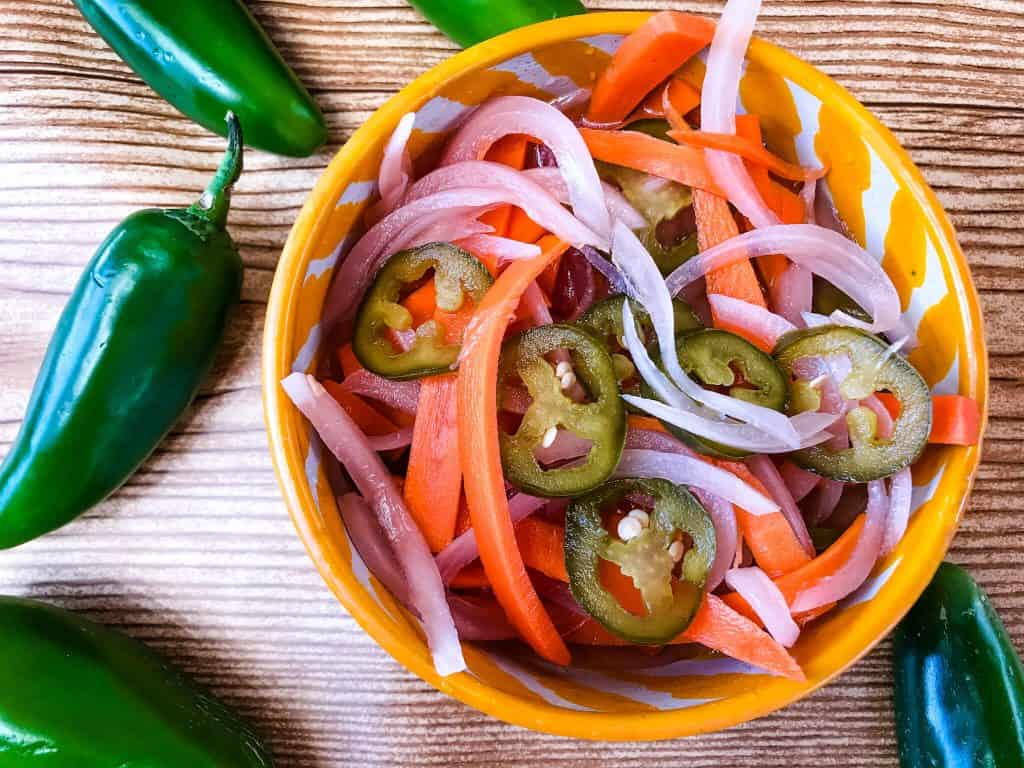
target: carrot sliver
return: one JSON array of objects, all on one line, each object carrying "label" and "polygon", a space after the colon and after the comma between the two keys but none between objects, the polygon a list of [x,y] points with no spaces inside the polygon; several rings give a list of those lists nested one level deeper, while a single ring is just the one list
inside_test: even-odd
[{"label": "carrot sliver", "polygon": [[627,167],[695,188],[717,192],[717,188],[707,167],[703,150],[671,143],[636,131],[614,131],[590,129],[581,127],[580,131],[592,156],[598,160]]},{"label": "carrot sliver", "polygon": [[460,497],[460,501],[456,524],[455,535],[459,536],[471,528],[472,523],[464,490]]},{"label": "carrot sliver", "polygon": [[511,210],[508,226],[507,238],[527,243],[533,243],[545,234],[546,230],[531,219],[522,209],[516,207]]},{"label": "carrot sliver", "polygon": [[825,169],[806,169],[801,166],[790,163],[773,154],[758,141],[751,141],[741,135],[736,135],[697,131],[670,131],[670,137],[682,144],[699,148],[725,151],[740,157],[746,161],[782,178],[797,181],[815,180],[825,175]]},{"label": "carrot sliver", "polygon": [[533,587],[519,550],[509,513],[500,454],[497,405],[495,396],[500,349],[510,319],[523,294],[547,265],[568,247],[566,243],[557,242],[537,257],[513,263],[498,277],[477,308],[463,347],[464,355],[458,374],[458,418],[459,450],[471,520],[477,537],[481,560],[496,597],[519,634],[543,658],[562,665],[570,661],[569,652]]},{"label": "carrot sliver", "polygon": [[[708,594],[689,627],[680,635],[672,640],[671,644],[698,643],[736,659],[794,680],[805,680],[804,673],[788,651],[751,620],[731,608],[726,602],[714,595]],[[570,644],[621,646],[631,643],[610,633],[595,620],[589,620],[566,637]]]},{"label": "carrot sliver", "polygon": [[[810,557],[800,544],[790,524],[780,511],[762,515],[754,515],[739,507],[735,507],[739,530],[758,564],[769,576],[774,577],[794,570],[810,561]],[[709,459],[711,463],[732,473],[770,499],[771,495],[754,474],[742,463],[729,461]]]},{"label": "carrot sliver", "polygon": [[[928,442],[934,444],[968,446],[977,444],[980,438],[981,417],[977,401],[970,397],[959,395],[932,395],[932,427]],[[901,404],[895,396],[886,392],[879,392],[874,394],[894,419],[898,418],[901,412]]]},{"label": "carrot sliver", "polygon": [[654,15],[623,41],[608,66],[596,81],[587,116],[589,120],[598,123],[612,123],[624,119],[651,91],[700,50],[709,45],[714,34],[715,25],[707,19],[674,11],[665,11]]},{"label": "carrot sliver", "polygon": [[[698,239],[701,252],[739,235],[739,230],[728,203],[722,198],[699,189],[694,189],[694,209],[698,230]],[[719,294],[742,300],[763,307],[767,307],[758,279],[749,260],[745,259],[706,273],[707,294]],[[719,325],[713,315],[714,325]]]},{"label": "carrot sliver", "polygon": [[377,436],[389,434],[398,430],[399,426],[385,415],[367,403],[359,396],[342,388],[339,383],[325,379],[322,384],[335,401],[337,401],[364,433],[369,436]]},{"label": "carrot sliver", "polygon": [[933,421],[929,442],[950,445],[968,446],[977,444],[980,438],[981,419],[978,404],[974,399],[959,395],[935,395],[932,399]]},{"label": "carrot sliver", "polygon": [[528,517],[515,526],[516,539],[526,566],[540,572],[553,579],[568,583],[569,579],[565,564],[564,543],[564,527],[537,517]]},{"label": "carrot sliver", "polygon": [[347,343],[338,348],[337,353],[338,361],[343,373],[346,378],[356,372],[363,369],[363,367],[356,356],[350,343]]},{"label": "carrot sliver", "polygon": [[[836,541],[820,554],[795,570],[773,579],[789,605],[794,602],[798,594],[836,573],[847,561],[855,549],[865,522],[865,517],[862,513]],[[723,598],[733,609],[756,621],[760,621],[745,599],[737,593],[730,593]],[[805,622],[828,611],[834,604],[799,614],[795,617]]]},{"label": "carrot sliver", "polygon": [[[501,138],[492,145],[488,151],[485,159],[520,170],[525,166],[527,150],[529,145],[530,138],[522,135],[512,134]],[[507,236],[513,207],[505,204],[482,215],[480,221],[493,227],[496,236]]]},{"label": "carrot sliver", "polygon": [[462,480],[457,423],[457,377],[454,373],[422,378],[405,484],[404,495],[409,510],[433,552],[438,552],[450,543],[454,536],[461,494]]},{"label": "carrot sliver", "polygon": [[433,318],[436,307],[436,290],[434,280],[430,279],[417,289],[404,298],[401,303],[412,315],[414,328]]},{"label": "carrot sliver", "polygon": [[786,649],[749,619],[734,611],[719,598],[709,593],[697,615],[682,636],[687,641],[696,642],[734,658],[793,680],[802,681],[806,678],[799,665]]},{"label": "carrot sliver", "polygon": [[629,428],[634,429],[668,433],[666,427],[657,419],[653,417],[636,414],[629,414],[627,417],[627,423]]},{"label": "carrot sliver", "polygon": [[473,563],[462,569],[452,580],[449,586],[456,589],[475,589],[490,588],[490,583],[482,566],[478,563]]}]

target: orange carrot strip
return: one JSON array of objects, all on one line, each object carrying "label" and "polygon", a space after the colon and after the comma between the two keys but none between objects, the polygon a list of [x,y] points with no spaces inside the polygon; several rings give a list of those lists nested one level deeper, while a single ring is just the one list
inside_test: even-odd
[{"label": "orange carrot strip", "polygon": [[449,586],[456,589],[475,589],[490,588],[490,583],[482,566],[478,563],[473,563],[462,569],[452,580]]},{"label": "orange carrot strip", "polygon": [[735,612],[720,599],[709,593],[697,615],[682,636],[689,642],[697,642],[731,657],[793,680],[801,681],[805,679],[803,671],[787,650],[747,618]]},{"label": "orange carrot strip", "polygon": [[[739,231],[729,205],[725,199],[699,189],[694,189],[694,208],[698,231],[698,240],[701,252],[739,235]],[[706,274],[707,293],[725,295],[763,307],[767,306],[757,277],[749,260],[744,259]],[[718,327],[718,320],[713,316],[714,324]]]},{"label": "orange carrot strip", "polygon": [[[699,105],[701,96],[699,91],[683,79],[677,76],[670,79],[665,87],[668,91],[668,99],[680,119]],[[644,101],[640,106],[630,117],[628,122],[651,118],[665,118],[665,89],[655,89]]]},{"label": "orange carrot strip", "polygon": [[551,578],[566,582],[570,581],[565,565],[564,542],[564,527],[537,517],[528,517],[517,524],[515,528],[516,539],[525,565]]},{"label": "orange carrot strip", "polygon": [[419,288],[406,296],[400,303],[412,314],[414,328],[433,318],[436,307],[436,290],[434,280],[430,279]]},{"label": "orange carrot strip", "polygon": [[[738,527],[758,564],[768,575],[774,577],[797,569],[811,559],[800,544],[790,524],[780,511],[764,515],[754,515],[739,507],[735,507]],[[713,464],[732,473],[771,499],[771,495],[759,480],[743,463],[722,460],[708,459]]]},{"label": "orange carrot strip", "polygon": [[968,446],[977,444],[980,438],[980,411],[977,403],[974,399],[959,395],[935,395],[932,400],[933,410],[933,421],[929,442],[942,444]]},{"label": "orange carrot strip", "polygon": [[662,423],[657,419],[653,417],[636,414],[629,414],[627,417],[628,428],[635,429],[662,432],[668,431]]},{"label": "orange carrot strip", "polygon": [[400,429],[396,423],[367,403],[359,396],[342,388],[339,383],[325,379],[322,383],[328,392],[341,406],[367,436],[376,436],[390,434]]},{"label": "orange carrot strip", "polygon": [[569,664],[569,652],[533,587],[519,551],[509,513],[499,448],[497,403],[495,396],[500,348],[511,317],[522,295],[548,264],[568,247],[566,243],[557,242],[537,257],[513,263],[498,277],[477,308],[463,346],[463,357],[458,374],[458,420],[459,446],[466,494],[484,568],[496,597],[520,635],[542,657],[559,664]]},{"label": "orange carrot strip", "polygon": [[[834,543],[818,556],[791,572],[774,579],[775,584],[780,589],[788,604],[792,604],[799,593],[837,572],[847,561],[855,549],[865,522],[865,517],[862,513]],[[743,597],[735,592],[722,597],[734,610],[760,623],[760,619]],[[835,605],[829,604],[813,611],[798,614],[797,618],[805,622],[809,620],[809,616],[818,617]]]},{"label": "orange carrot strip", "polygon": [[898,418],[901,412],[901,404],[897,397],[888,392],[878,392],[874,394],[894,419]]},{"label": "orange carrot strip", "polygon": [[[530,141],[529,137],[514,134],[503,137],[493,144],[486,154],[486,159],[495,162],[520,170],[525,166],[527,149]],[[504,205],[486,213],[479,218],[482,222],[495,228],[494,234],[500,236],[507,236],[511,214],[513,210],[512,206]]]},{"label": "orange carrot strip", "polygon": [[457,378],[454,373],[422,378],[407,472],[404,495],[408,508],[433,552],[438,552],[450,543],[454,537],[462,484],[462,476],[458,446],[459,436],[457,425]]},{"label": "orange carrot strip", "polygon": [[700,50],[709,45],[714,34],[715,24],[703,18],[673,11],[665,11],[652,16],[640,27],[623,41],[609,65],[596,82],[587,116],[589,120],[598,123],[613,123],[624,119],[643,99],[651,91]]},{"label": "orange carrot strip", "polygon": [[656,176],[674,181],[694,188],[718,192],[707,166],[702,150],[670,143],[636,131],[616,131],[598,130],[580,127],[580,131],[592,156],[598,160],[635,169]]},{"label": "orange carrot strip", "polygon": [[[708,593],[697,614],[686,631],[673,640],[672,644],[697,643],[768,671],[795,680],[805,680],[804,673],[788,651],[748,618],[735,611],[721,599]],[[611,634],[595,620],[589,620],[567,637],[569,644],[628,646],[629,642]]]},{"label": "orange carrot strip", "polygon": [[346,378],[356,372],[363,369],[363,367],[356,357],[350,343],[347,343],[338,348],[337,357],[343,373]]},{"label": "orange carrot strip", "polygon": [[[980,410],[975,399],[961,395],[933,395],[932,400],[932,427],[928,443],[967,446],[978,444],[980,437]],[[874,393],[895,420],[901,414],[901,404],[894,395],[884,392]]]},{"label": "orange carrot strip", "polygon": [[743,159],[783,178],[795,181],[804,181],[820,179],[827,171],[823,169],[808,169],[788,162],[773,154],[760,143],[755,143],[737,135],[698,131],[670,131],[670,137],[682,144],[699,148],[725,151],[737,155]]},{"label": "orange carrot strip", "polygon": [[535,222],[520,208],[513,208],[510,215],[507,236],[511,239],[527,243],[533,243],[545,234],[546,230]]}]

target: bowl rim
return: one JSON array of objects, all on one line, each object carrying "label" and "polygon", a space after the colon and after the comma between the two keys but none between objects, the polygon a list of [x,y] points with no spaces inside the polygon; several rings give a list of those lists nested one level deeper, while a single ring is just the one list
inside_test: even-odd
[{"label": "bowl rim", "polygon": [[[642,11],[593,13],[548,21],[506,33],[453,56],[417,78],[377,110],[335,154],[308,197],[290,233],[277,267],[267,309],[262,352],[264,413],[273,465],[287,508],[301,540],[324,581],[357,623],[398,662],[440,691],[502,721],[555,735],[615,741],[660,740],[716,731],[761,717],[810,694],[849,668],[881,641],[916,601],[944,557],[961,518],[981,455],[981,443],[959,453],[945,473],[956,480],[943,502],[957,507],[944,530],[941,545],[913,562],[914,581],[888,609],[891,616],[857,649],[833,661],[828,672],[802,683],[775,684],[771,695],[742,696],[742,707],[732,698],[700,706],[701,716],[693,709],[637,713],[576,712],[516,697],[466,673],[439,678],[426,652],[413,648],[389,626],[364,609],[335,574],[318,546],[306,510],[313,498],[295,479],[304,476],[304,462],[288,418],[289,404],[278,382],[290,371],[292,361],[288,357],[295,319],[288,311],[302,285],[298,270],[307,260],[331,212],[339,181],[348,177],[378,140],[412,106],[435,96],[444,85],[471,69],[484,68],[543,46],[599,34],[629,34],[652,14]],[[973,373],[968,392],[981,403],[983,430],[987,420],[988,393],[987,354],[979,299],[953,228],[933,191],[891,132],[844,88],[808,63],[764,40],[754,39],[748,54],[812,93],[876,140],[870,144],[918,201],[936,239],[940,260],[949,265],[951,289],[956,291],[967,331],[966,358],[959,361]]]}]

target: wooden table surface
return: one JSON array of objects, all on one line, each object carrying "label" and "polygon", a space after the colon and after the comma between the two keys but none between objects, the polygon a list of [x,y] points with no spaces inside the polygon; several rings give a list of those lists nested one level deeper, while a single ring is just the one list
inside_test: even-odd
[{"label": "wooden table surface", "polygon": [[[503,725],[437,693],[398,665],[367,637],[327,591],[295,536],[273,477],[261,413],[259,340],[274,266],[302,201],[336,148],[394,91],[455,50],[400,0],[260,0],[251,7],[324,108],[331,128],[331,145],[305,161],[249,152],[229,224],[247,265],[243,302],[215,371],[196,403],[155,455],[118,495],[69,527],[0,557],[0,592],[43,598],[83,612],[152,644],[252,719],[271,742],[281,766],[703,766],[807,768],[896,766],[890,698],[890,650],[887,642],[829,687],[771,717],[709,737],[646,745],[585,743],[550,737]],[[974,495],[950,556],[969,566],[991,594],[1020,647],[1024,643],[1024,526],[1019,513],[1024,484],[1021,432],[1024,421],[1024,208],[1024,0],[766,0],[759,33],[812,61],[845,85],[897,133],[951,214],[981,293],[987,322],[992,372],[991,422]],[[180,116],[135,77],[80,18],[70,0],[0,0],[0,455],[5,454],[15,434],[49,335],[78,274],[100,240],[122,217],[143,206],[185,206],[202,189],[224,144]],[[717,13],[720,0],[591,0],[590,7],[608,10],[662,7]]]}]

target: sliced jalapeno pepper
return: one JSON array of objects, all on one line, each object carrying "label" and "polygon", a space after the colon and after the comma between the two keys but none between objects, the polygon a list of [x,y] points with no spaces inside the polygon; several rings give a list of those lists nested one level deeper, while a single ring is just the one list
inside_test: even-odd
[{"label": "sliced jalapeno pepper", "polygon": [[828,478],[849,482],[865,482],[889,476],[913,463],[925,447],[931,427],[931,396],[927,385],[915,368],[899,355],[889,353],[885,341],[859,329],[836,326],[825,326],[787,333],[776,346],[775,357],[782,369],[791,376],[794,363],[801,358],[846,355],[852,363],[852,372],[839,386],[840,394],[847,399],[862,399],[878,391],[889,391],[900,401],[901,411],[894,423],[891,439],[881,439],[876,434],[877,420],[873,410],[857,406],[846,415],[852,447],[835,451],[821,445],[794,452],[791,457],[800,466]]},{"label": "sliced jalapeno pepper", "polygon": [[[789,397],[788,378],[771,357],[738,335],[719,329],[705,329],[677,338],[677,350],[682,368],[706,387],[725,388],[730,396],[779,411],[785,410]],[[707,455],[723,458],[743,458],[750,454],[695,435],[666,423],[668,429],[695,450]],[[653,394],[644,384],[644,392],[647,397]]]},{"label": "sliced jalapeno pepper", "polygon": [[355,355],[364,367],[377,374],[392,379],[411,379],[448,371],[457,360],[461,345],[446,342],[444,329],[431,320],[416,329],[415,339],[405,351],[396,349],[386,334],[388,330],[399,331],[412,331],[413,318],[410,312],[399,303],[401,298],[420,282],[432,269],[438,309],[452,313],[461,307],[467,294],[474,303],[478,303],[493,282],[485,266],[470,254],[449,243],[432,243],[413,249],[400,252],[391,257],[379,271],[359,310],[352,344]]},{"label": "sliced jalapeno pepper", "polygon": [[[715,557],[716,545],[714,527],[706,511],[686,489],[661,479],[629,479],[610,482],[593,492],[572,502],[566,511],[565,555],[572,593],[579,604],[609,631],[633,643],[657,645],[667,643],[686,629],[702,603],[706,578]],[[648,514],[649,523],[640,534],[626,542],[610,534],[605,526],[605,515],[614,512],[632,493],[653,499],[653,509]],[[602,559],[616,564],[640,592],[647,615],[638,615],[628,610],[602,585],[600,571]],[[684,536],[690,545],[678,565],[670,550],[675,541],[683,542]]]},{"label": "sliced jalapeno pepper", "polygon": [[[500,431],[499,437],[505,476],[516,487],[530,494],[548,497],[574,496],[589,491],[607,480],[619,462],[625,441],[626,419],[612,360],[598,338],[579,326],[548,325],[526,330],[504,343],[499,367],[498,390],[502,391],[511,379],[518,378],[526,387],[532,400],[515,432]],[[545,468],[537,460],[535,453],[551,427],[566,429],[593,444],[582,462],[563,467]],[[576,402],[567,395],[553,365],[545,357],[559,350],[568,350],[576,379],[590,398],[590,402]]]}]

